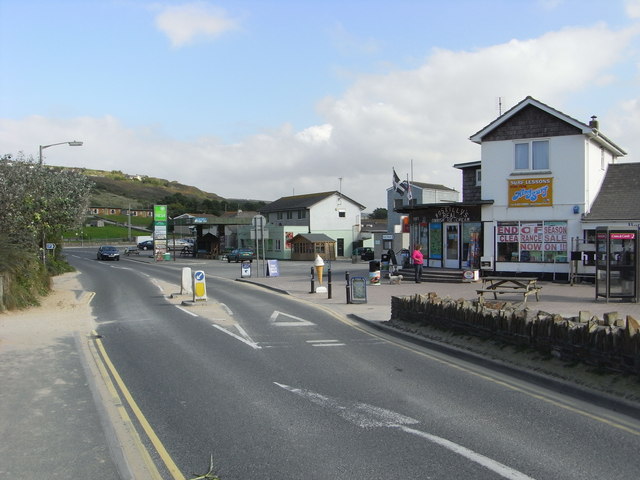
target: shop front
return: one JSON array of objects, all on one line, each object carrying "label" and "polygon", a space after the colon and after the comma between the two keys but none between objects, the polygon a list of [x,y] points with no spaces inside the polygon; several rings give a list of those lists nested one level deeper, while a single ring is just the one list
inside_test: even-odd
[{"label": "shop front", "polygon": [[417,244],[422,245],[422,251],[425,257],[425,266],[435,268],[464,269],[479,269],[482,249],[482,223],[480,219],[480,204],[455,203],[441,204],[424,204],[406,208],[400,211],[409,214],[411,243],[412,248]]}]

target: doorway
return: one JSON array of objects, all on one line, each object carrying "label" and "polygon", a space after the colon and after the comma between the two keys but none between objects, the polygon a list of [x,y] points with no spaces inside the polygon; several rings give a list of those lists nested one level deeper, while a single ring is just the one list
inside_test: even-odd
[{"label": "doorway", "polygon": [[460,250],[459,245],[459,223],[444,223],[445,235],[445,251],[444,268],[460,268],[460,261],[459,254]]}]

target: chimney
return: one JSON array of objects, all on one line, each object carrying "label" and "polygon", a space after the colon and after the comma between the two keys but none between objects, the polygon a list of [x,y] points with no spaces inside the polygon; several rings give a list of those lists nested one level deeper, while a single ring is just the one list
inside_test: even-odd
[{"label": "chimney", "polygon": [[597,116],[593,115],[589,123],[589,127],[594,129],[598,129],[599,127],[599,123],[597,119]]}]

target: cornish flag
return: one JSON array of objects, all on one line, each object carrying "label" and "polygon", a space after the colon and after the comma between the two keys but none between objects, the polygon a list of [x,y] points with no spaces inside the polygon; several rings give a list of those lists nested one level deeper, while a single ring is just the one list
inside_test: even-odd
[{"label": "cornish flag", "polygon": [[405,186],[401,183],[400,179],[395,171],[395,169],[393,169],[393,187],[395,191],[401,195],[404,195],[405,191]]}]

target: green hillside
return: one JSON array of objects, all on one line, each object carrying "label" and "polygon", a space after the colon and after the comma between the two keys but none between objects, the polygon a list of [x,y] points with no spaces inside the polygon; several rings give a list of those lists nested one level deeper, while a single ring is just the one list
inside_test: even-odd
[{"label": "green hillside", "polygon": [[167,204],[169,211],[169,216],[173,217],[187,212],[206,213],[218,215],[225,211],[241,209],[245,211],[254,211],[265,205],[265,201],[251,200],[228,200],[214,193],[205,192],[195,187],[182,184],[178,182],[154,177],[131,175],[118,171],[107,171],[73,168],[77,171],[87,176],[93,181],[94,185],[91,195],[90,206],[141,209],[150,209],[155,204]]}]

